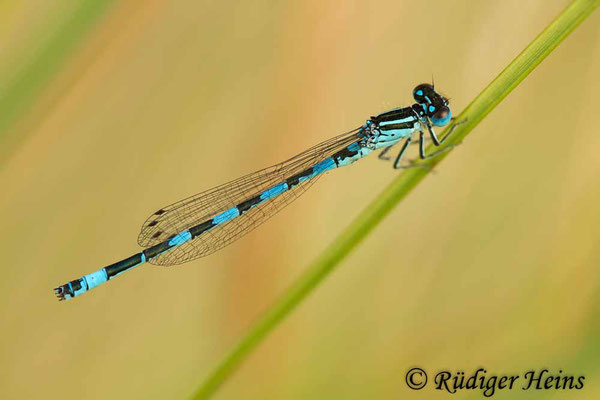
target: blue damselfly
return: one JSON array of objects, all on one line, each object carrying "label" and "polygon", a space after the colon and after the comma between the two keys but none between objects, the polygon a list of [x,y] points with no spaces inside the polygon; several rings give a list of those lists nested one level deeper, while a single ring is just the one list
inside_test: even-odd
[{"label": "blue damselfly", "polygon": [[412,91],[416,103],[408,107],[394,109],[369,118],[363,126],[319,144],[284,162],[239,178],[160,209],[150,216],[143,225],[137,243],[145,249],[137,254],[56,288],[55,293],[60,300],[73,298],[137,266],[147,263],[164,266],[176,265],[211,254],[238,239],[256,227],[299,196],[327,171],[350,164],[378,149],[383,149],[378,157],[389,160],[386,154],[395,143],[403,142],[393,164],[396,169],[414,167],[416,163],[402,164],[402,160],[414,134],[418,132],[419,155],[421,159],[432,157],[449,148],[448,146],[430,154],[425,153],[426,130],[435,145],[439,146],[446,140],[452,131],[439,140],[432,126],[445,126],[451,121],[451,114],[447,99],[435,91],[432,84],[420,84]]}]

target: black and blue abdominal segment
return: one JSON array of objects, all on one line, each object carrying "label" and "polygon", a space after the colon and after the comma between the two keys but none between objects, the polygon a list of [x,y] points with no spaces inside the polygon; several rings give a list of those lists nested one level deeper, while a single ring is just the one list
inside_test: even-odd
[{"label": "black and blue abdominal segment", "polygon": [[404,142],[394,164],[395,168],[407,168],[399,164],[403,155],[415,132],[420,132],[421,158],[427,158],[423,150],[424,135],[423,128],[427,130],[436,145],[441,144],[447,136],[438,141],[432,126],[445,126],[450,120],[450,112],[447,99],[436,92],[431,84],[421,84],[414,89],[413,94],[417,103],[405,108],[398,108],[372,117],[361,127],[321,143],[284,162],[242,177],[160,209],[149,217],[143,225],[137,242],[145,249],[130,257],[56,288],[55,293],[60,300],[73,298],[137,266],[147,263],[164,266],[176,265],[211,254],[238,239],[259,225],[301,195],[324,173],[333,169],[348,165],[378,149],[383,149],[382,156],[392,146],[400,141]]}]

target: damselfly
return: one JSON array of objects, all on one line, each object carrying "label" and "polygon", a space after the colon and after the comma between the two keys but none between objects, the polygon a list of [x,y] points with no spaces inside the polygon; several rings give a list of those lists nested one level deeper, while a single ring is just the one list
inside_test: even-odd
[{"label": "damselfly", "polygon": [[432,84],[420,84],[412,91],[416,103],[408,107],[393,109],[370,118],[363,126],[319,144],[286,161],[198,194],[158,210],[147,219],[142,227],[137,243],[145,249],[137,254],[56,288],[55,293],[60,300],[73,298],[135,267],[147,263],[164,266],[176,265],[211,254],[238,239],[266,220],[302,194],[324,173],[333,169],[348,165],[378,149],[384,149],[378,157],[388,159],[385,155],[394,144],[403,142],[394,162],[394,168],[409,168],[416,164],[403,165],[401,161],[414,136],[418,132],[419,155],[421,159],[432,157],[449,148],[443,148],[430,154],[425,153],[425,129],[436,147],[444,142],[452,131],[439,140],[432,126],[445,126],[451,121],[451,114],[447,99],[435,91]]}]

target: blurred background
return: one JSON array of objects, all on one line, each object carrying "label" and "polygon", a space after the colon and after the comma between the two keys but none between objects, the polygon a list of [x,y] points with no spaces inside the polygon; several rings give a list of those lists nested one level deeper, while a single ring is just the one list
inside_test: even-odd
[{"label": "blurred background", "polygon": [[[360,125],[371,115],[412,103],[412,87],[433,78],[457,114],[570,2],[565,0],[320,2],[112,1],[8,1],[0,4],[0,195],[2,269],[1,290],[0,399],[186,399],[260,314],[301,274],[309,264],[398,174],[375,156],[329,174],[296,202],[238,242],[211,256],[174,268],[143,266],[73,301],[58,303],[51,289],[139,251],[135,240],[146,217],[162,206],[285,159],[321,141]],[[600,107],[600,15],[595,13],[577,29],[426,179],[258,349],[214,397],[221,399],[339,399],[445,398],[449,395],[428,387],[415,394],[404,384],[405,371],[416,365],[428,371],[486,369],[492,374],[513,374],[543,368],[587,377],[583,391],[504,391],[494,398],[559,398],[596,399],[600,394],[600,177],[600,137],[595,119]],[[482,398],[481,391],[462,391],[452,398]]]}]

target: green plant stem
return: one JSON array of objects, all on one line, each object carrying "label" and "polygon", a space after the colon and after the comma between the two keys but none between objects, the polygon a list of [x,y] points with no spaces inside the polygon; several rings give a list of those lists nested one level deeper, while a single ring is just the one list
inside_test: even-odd
[{"label": "green plant stem", "polygon": [[[328,246],[303,274],[254,324],[240,341],[207,378],[194,394],[194,399],[207,399],[226,381],[245,359],[270,332],[315,288],[323,281],[346,255],[362,241],[365,237],[430,171],[426,168],[413,168],[402,173],[351,223],[349,227]],[[447,141],[450,145],[458,143],[491,111],[576,27],[599,5],[600,0],[574,0],[558,17],[481,92],[457,118],[457,121],[466,121],[457,126],[453,134]],[[426,161],[432,169],[451,152],[447,151],[436,157]]]}]

